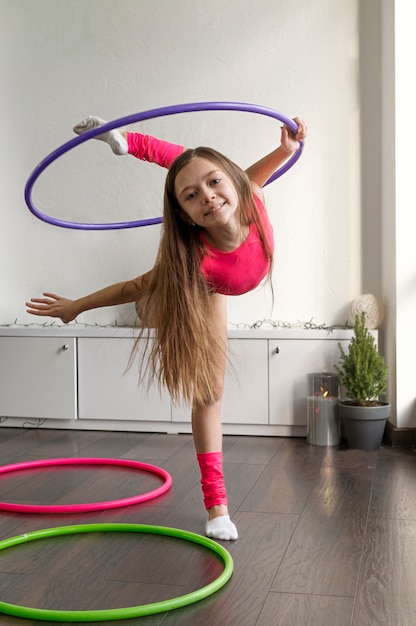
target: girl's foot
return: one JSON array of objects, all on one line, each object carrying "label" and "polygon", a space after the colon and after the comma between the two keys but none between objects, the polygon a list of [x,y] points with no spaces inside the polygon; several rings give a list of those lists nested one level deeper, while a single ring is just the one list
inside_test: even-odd
[{"label": "girl's foot", "polygon": [[223,515],[207,521],[205,529],[206,536],[212,538],[222,540],[235,540],[238,538],[238,534],[237,529],[235,525],[230,519],[229,515]]},{"label": "girl's foot", "polygon": [[208,511],[208,520],[205,529],[206,535],[211,538],[223,540],[236,540],[238,537],[238,533],[235,524],[231,521],[228,513],[228,509],[226,505],[218,505],[211,507]]},{"label": "girl's foot", "polygon": [[[109,144],[114,154],[119,155],[124,155],[128,153],[128,146],[126,138],[116,129],[114,129],[95,137],[95,139],[101,140]],[[107,122],[95,116],[89,116],[73,127],[73,131],[78,135],[103,125]]]}]

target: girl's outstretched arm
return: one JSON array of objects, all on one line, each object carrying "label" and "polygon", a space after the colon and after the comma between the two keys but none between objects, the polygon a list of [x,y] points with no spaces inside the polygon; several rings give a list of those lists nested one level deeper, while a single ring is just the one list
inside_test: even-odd
[{"label": "girl's outstretched arm", "polygon": [[284,125],[281,130],[281,144],[277,149],[270,153],[248,168],[246,172],[252,182],[256,185],[261,188],[279,167],[282,164],[299,148],[299,142],[305,139],[307,132],[306,124],[300,119],[296,117],[294,121],[299,125],[296,133]]},{"label": "girl's outstretched arm", "polygon": [[61,319],[63,323],[68,323],[74,320],[77,316],[86,311],[92,309],[110,306],[114,306],[131,302],[135,302],[138,298],[144,276],[148,276],[149,273],[138,277],[130,281],[117,283],[106,287],[100,290],[78,299],[72,300],[46,291],[41,298],[33,298],[26,303],[28,313],[38,316],[56,317]]}]

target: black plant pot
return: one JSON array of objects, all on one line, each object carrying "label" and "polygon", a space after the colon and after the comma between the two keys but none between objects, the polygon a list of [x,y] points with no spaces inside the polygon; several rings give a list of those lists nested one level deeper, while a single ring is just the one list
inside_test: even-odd
[{"label": "black plant pot", "polygon": [[347,401],[339,402],[339,413],[343,426],[343,431],[347,439],[348,447],[368,451],[377,449],[381,446],[386,423],[390,413],[390,404],[386,403],[380,403],[379,405],[366,407],[354,405],[352,402]]}]

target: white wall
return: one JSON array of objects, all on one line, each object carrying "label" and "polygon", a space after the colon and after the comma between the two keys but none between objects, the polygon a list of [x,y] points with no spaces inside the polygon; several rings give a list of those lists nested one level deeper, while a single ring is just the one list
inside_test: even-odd
[{"label": "white wall", "polygon": [[[277,247],[274,277],[276,304],[272,313],[268,288],[229,301],[229,320],[234,323],[252,323],[265,317],[288,322],[344,323],[351,300],[361,293],[359,104],[358,65],[358,0],[259,0],[250,3],[243,0],[151,0],[0,0],[1,96],[2,139],[0,149],[0,194],[3,223],[0,233],[0,324],[36,322],[25,313],[24,300],[47,290],[74,297],[146,271],[153,264],[159,236],[159,226],[120,231],[90,232],[62,229],[40,222],[27,209],[23,200],[24,185],[33,168],[48,154],[72,137],[71,126],[90,113],[109,120],[152,108],[195,101],[226,100],[257,103],[277,109],[289,116],[301,115],[309,123],[309,136],[302,160],[286,175],[266,189],[267,202],[276,233]],[[40,178],[33,191],[36,204],[41,211],[66,220],[99,222],[142,218],[160,214],[164,175],[157,167],[135,161],[132,157],[116,158],[105,145],[91,140],[58,160]],[[279,124],[269,118],[241,113],[214,112],[151,120],[133,128],[187,145],[209,144],[225,152],[244,167],[274,148],[279,140]],[[131,308],[126,307],[86,313],[77,321],[102,324],[132,322]]]},{"label": "white wall", "polygon": [[416,14],[416,7],[411,3],[400,0],[395,2],[395,83],[396,87],[395,116],[396,140],[395,144],[396,164],[396,280],[397,309],[396,322],[396,372],[398,425],[402,427],[416,426],[415,402],[416,396],[416,388],[413,365],[416,336],[415,316],[416,310],[416,281],[415,248],[416,219],[414,181],[415,177],[415,164],[413,140],[409,131],[409,121],[414,117],[414,98],[409,96],[409,85],[416,85],[416,70],[415,66],[416,48],[414,29]]},{"label": "white wall", "polygon": [[410,124],[414,114],[414,99],[408,89],[416,83],[416,70],[414,62],[416,54],[416,43],[414,33],[416,10],[415,5],[407,0],[383,0],[382,24],[383,46],[382,66],[383,72],[383,166],[382,187],[383,209],[383,290],[389,303],[389,313],[385,327],[386,346],[385,351],[390,371],[389,380],[389,395],[393,404],[392,421],[400,428],[416,426],[415,396],[416,391],[413,362],[416,339],[415,314],[416,310],[416,289],[415,248],[416,216],[414,205],[414,148]]}]

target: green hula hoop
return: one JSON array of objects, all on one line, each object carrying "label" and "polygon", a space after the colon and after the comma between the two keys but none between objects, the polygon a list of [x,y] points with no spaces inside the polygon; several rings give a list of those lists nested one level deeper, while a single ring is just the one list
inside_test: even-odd
[{"label": "green hula hoop", "polygon": [[207,585],[190,593],[167,600],[136,606],[122,608],[84,611],[40,609],[0,602],[0,613],[37,620],[67,622],[85,622],[118,620],[151,615],[176,609],[199,601],[218,591],[231,577],[233,570],[233,560],[228,551],[219,544],[210,539],[194,533],[174,528],[139,524],[115,523],[106,523],[102,524],[84,524],[59,527],[34,531],[0,541],[0,550],[31,541],[55,536],[97,532],[132,532],[164,535],[181,539],[202,545],[216,554],[224,564],[224,568],[220,576]]}]

